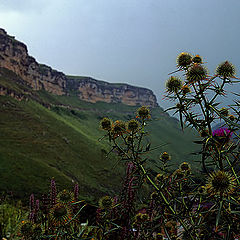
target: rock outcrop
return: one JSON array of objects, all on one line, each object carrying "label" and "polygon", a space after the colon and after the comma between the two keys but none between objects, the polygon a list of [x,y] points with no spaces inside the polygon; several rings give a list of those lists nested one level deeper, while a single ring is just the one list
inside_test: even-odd
[{"label": "rock outcrop", "polygon": [[0,67],[8,69],[20,76],[25,82],[35,90],[39,90],[43,89],[51,93],[58,95],[68,95],[70,91],[78,95],[81,100],[95,103],[96,102],[101,101],[109,103],[122,103],[133,106],[138,105],[146,105],[152,107],[158,106],[156,97],[151,90],[144,88],[137,87],[126,84],[115,84],[97,80],[89,77],[79,77],[67,76],[63,73],[55,70],[48,66],[43,64],[39,64],[34,58],[28,55],[27,45],[15,39],[15,37],[9,36],[4,29],[0,29]]}]

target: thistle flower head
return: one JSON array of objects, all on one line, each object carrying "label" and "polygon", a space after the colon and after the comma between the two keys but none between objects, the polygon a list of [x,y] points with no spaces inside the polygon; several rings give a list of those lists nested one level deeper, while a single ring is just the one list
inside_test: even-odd
[{"label": "thistle flower head", "polygon": [[216,74],[221,77],[225,78],[229,78],[234,77],[234,76],[236,72],[235,68],[233,64],[227,61],[226,61],[223,63],[219,64],[219,65],[216,70]]},{"label": "thistle flower head", "polygon": [[140,106],[142,107],[138,108],[137,113],[137,117],[142,118],[140,119],[145,119],[150,118],[150,112],[149,108],[148,108],[145,106]]},{"label": "thistle flower head", "polygon": [[133,119],[129,121],[128,121],[127,125],[127,129],[132,132],[136,132],[139,128],[139,124],[140,125],[138,121],[134,119]]},{"label": "thistle flower head", "polygon": [[202,64],[202,60],[201,56],[197,55],[195,55],[192,59],[192,61],[193,63]]},{"label": "thistle flower head", "polygon": [[169,93],[177,93],[182,87],[182,83],[181,79],[175,76],[171,76],[167,81],[166,84],[166,88]]},{"label": "thistle flower head", "polygon": [[104,130],[110,130],[111,128],[112,122],[109,118],[105,117],[100,121],[100,128]]},{"label": "thistle flower head", "polygon": [[164,162],[166,162],[170,160],[171,158],[171,156],[166,152],[165,152],[161,154],[160,159]]},{"label": "thistle flower head", "polygon": [[59,226],[64,225],[67,221],[71,219],[72,215],[71,209],[66,205],[61,203],[57,203],[51,210],[50,208],[50,214],[49,212],[50,218],[50,222],[55,226]]},{"label": "thistle flower head", "polygon": [[190,164],[186,162],[182,162],[184,163],[180,164],[179,169],[183,171],[186,171],[191,170]]},{"label": "thistle flower head", "polygon": [[74,199],[74,195],[73,193],[66,190],[62,190],[64,191],[59,192],[56,198],[57,202],[60,203],[64,203],[62,204],[67,203],[71,203]]},{"label": "thistle flower head", "polygon": [[188,53],[182,52],[182,53],[178,55],[177,60],[177,66],[181,68],[184,68],[190,65],[192,61],[192,56]]},{"label": "thistle flower head", "polygon": [[109,196],[106,196],[102,197],[99,201],[99,205],[100,209],[107,210],[108,210],[112,209],[113,205],[113,200],[114,202],[113,198],[112,198]]},{"label": "thistle flower head", "polygon": [[209,192],[213,194],[225,194],[223,195],[231,194],[234,190],[236,184],[235,180],[236,180],[230,173],[223,171],[219,170],[210,174],[210,177],[208,178],[208,182],[206,186]]},{"label": "thistle flower head", "polygon": [[201,65],[194,63],[196,64],[194,64],[190,67],[186,73],[186,79],[188,83],[193,83],[197,81],[200,81],[206,79],[207,75],[207,71],[206,68]]},{"label": "thistle flower head", "polygon": [[112,125],[112,126],[111,130],[114,135],[114,136],[118,136],[121,135],[126,132],[126,126],[125,122],[121,121],[122,120],[119,120],[115,121]]},{"label": "thistle flower head", "polygon": [[227,128],[226,128],[223,127],[219,128],[213,131],[213,136],[217,137],[221,137],[225,138],[229,137],[229,139],[232,135],[232,131]]}]

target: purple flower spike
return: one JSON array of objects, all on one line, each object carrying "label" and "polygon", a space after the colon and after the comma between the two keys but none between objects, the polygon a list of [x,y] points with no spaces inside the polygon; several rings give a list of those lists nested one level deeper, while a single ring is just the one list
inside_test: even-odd
[{"label": "purple flower spike", "polygon": [[56,203],[56,184],[54,178],[52,178],[51,183],[51,203],[53,207]]},{"label": "purple flower spike", "polygon": [[31,194],[30,197],[30,211],[33,211],[34,207],[34,194]]}]

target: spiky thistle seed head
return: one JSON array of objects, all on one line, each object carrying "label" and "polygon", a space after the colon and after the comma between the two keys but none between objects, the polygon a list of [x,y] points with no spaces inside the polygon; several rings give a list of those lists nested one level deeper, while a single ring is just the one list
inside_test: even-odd
[{"label": "spiky thistle seed head", "polygon": [[169,93],[177,93],[180,89],[181,91],[182,85],[183,85],[181,80],[180,78],[175,76],[171,76],[167,81],[166,84],[166,88]]},{"label": "spiky thistle seed head", "polygon": [[102,197],[99,201],[99,208],[103,210],[109,210],[113,208],[113,203],[114,201],[112,197],[108,196],[106,196]]},{"label": "spiky thistle seed head", "polygon": [[129,121],[128,121],[127,125],[127,129],[132,132],[134,132],[138,131],[140,125],[138,121],[134,119],[133,119]]},{"label": "spiky thistle seed head", "polygon": [[59,192],[56,198],[56,199],[58,203],[62,203],[65,204],[70,203],[74,201],[74,195],[73,193],[68,191],[64,189],[63,191]]},{"label": "spiky thistle seed head", "polygon": [[202,60],[201,56],[197,55],[195,55],[192,59],[192,61],[193,63],[202,64]]},{"label": "spiky thistle seed head", "polygon": [[236,184],[236,179],[229,173],[225,171],[218,170],[210,174],[208,181],[206,186],[208,190],[211,194],[217,194],[226,195],[230,194],[234,191]]},{"label": "spiky thistle seed head", "polygon": [[114,136],[118,136],[121,135],[126,132],[126,126],[125,122],[120,120],[116,120],[112,125],[112,126],[111,130]]},{"label": "spiky thistle seed head", "polygon": [[138,108],[137,113],[137,118],[145,119],[150,118],[150,112],[149,108],[145,106],[140,106],[142,107]]},{"label": "spiky thistle seed head", "polygon": [[171,158],[171,156],[166,152],[165,152],[161,154],[160,159],[164,162],[166,162],[170,160]]},{"label": "spiky thistle seed head", "polygon": [[186,162],[182,162],[184,163],[180,164],[179,169],[183,171],[186,171],[191,170],[190,164]]},{"label": "spiky thistle seed head", "polygon": [[112,123],[111,119],[110,119],[106,117],[104,117],[100,122],[100,128],[104,130],[108,130],[107,131],[111,129]]},{"label": "spiky thistle seed head", "polygon": [[192,56],[188,53],[182,52],[182,53],[178,55],[177,60],[177,66],[180,68],[185,68],[191,64],[192,60]]},{"label": "spiky thistle seed head", "polygon": [[187,70],[186,75],[186,79],[188,83],[192,83],[206,79],[207,75],[207,69],[201,65],[196,63],[194,64]]},{"label": "spiky thistle seed head", "polygon": [[218,65],[218,68],[217,66],[216,72],[217,76],[219,76],[225,78],[230,78],[234,77],[234,76],[236,72],[236,70],[233,64],[227,61],[224,62]]},{"label": "spiky thistle seed head", "polygon": [[69,220],[72,218],[72,212],[68,205],[60,203],[57,203],[54,207],[50,209],[50,214],[49,212],[50,220],[51,224],[55,226],[59,226],[63,225]]}]

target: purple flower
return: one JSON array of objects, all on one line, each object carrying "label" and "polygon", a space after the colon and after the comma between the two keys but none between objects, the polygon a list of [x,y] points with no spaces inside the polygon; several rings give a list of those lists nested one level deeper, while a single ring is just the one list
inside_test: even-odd
[{"label": "purple flower", "polygon": [[219,128],[213,131],[213,136],[220,137],[229,137],[229,139],[232,135],[232,131],[227,128],[222,127],[220,128]]}]

